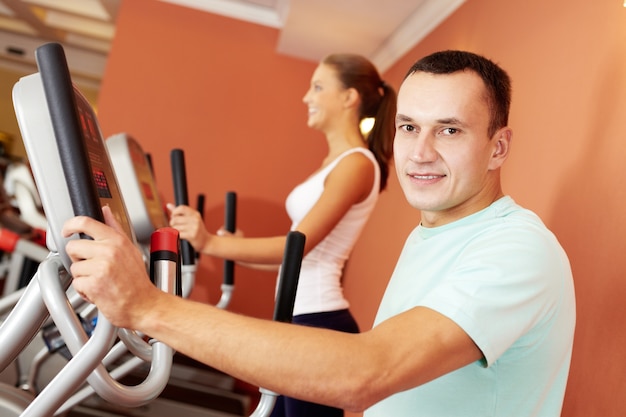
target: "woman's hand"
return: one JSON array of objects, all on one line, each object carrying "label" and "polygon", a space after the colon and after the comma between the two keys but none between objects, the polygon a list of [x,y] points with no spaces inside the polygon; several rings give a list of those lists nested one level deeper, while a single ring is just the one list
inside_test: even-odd
[{"label": "woman's hand", "polygon": [[170,226],[178,230],[182,240],[187,240],[197,252],[208,254],[206,248],[211,238],[211,234],[209,234],[205,227],[204,221],[198,211],[188,206],[184,205],[175,206],[172,204],[167,204],[167,207],[170,212]]}]

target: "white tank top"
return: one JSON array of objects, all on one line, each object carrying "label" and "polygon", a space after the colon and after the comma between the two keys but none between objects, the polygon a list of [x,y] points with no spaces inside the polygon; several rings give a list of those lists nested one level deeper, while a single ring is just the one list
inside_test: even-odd
[{"label": "white tank top", "polygon": [[314,248],[303,258],[294,308],[294,315],[341,310],[350,307],[348,302],[344,297],[341,284],[342,270],[354,246],[378,199],[380,184],[380,168],[372,152],[365,148],[352,148],[338,156],[334,161],[293,189],[286,200],[286,210],[292,222],[291,230],[294,230],[318,200],[324,189],[324,184],[327,176],[344,157],[355,152],[361,152],[371,160],[375,167],[375,179],[368,197],[361,202],[353,205],[330,233]]}]

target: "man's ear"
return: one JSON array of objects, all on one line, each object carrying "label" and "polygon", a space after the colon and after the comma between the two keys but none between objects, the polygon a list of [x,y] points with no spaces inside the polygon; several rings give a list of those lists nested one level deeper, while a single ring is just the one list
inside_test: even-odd
[{"label": "man's ear", "polygon": [[496,132],[492,138],[493,145],[493,149],[489,165],[489,169],[495,169],[500,168],[509,155],[511,145],[512,137],[512,130],[508,127],[503,127]]}]

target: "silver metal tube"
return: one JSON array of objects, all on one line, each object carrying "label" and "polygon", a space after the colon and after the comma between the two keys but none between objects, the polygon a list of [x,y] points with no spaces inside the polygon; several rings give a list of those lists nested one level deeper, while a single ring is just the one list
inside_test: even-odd
[{"label": "silver metal tube", "polygon": [[38,280],[44,301],[65,341],[74,357],[59,372],[34,400],[24,412],[21,417],[38,417],[52,415],[75,390],[79,387],[107,353],[116,337],[116,328],[109,323],[103,316],[99,318],[97,327],[89,340],[85,333],[80,322],[66,297],[65,290],[61,286],[57,273],[51,268],[41,273],[41,266]]},{"label": "silver metal tube", "polygon": [[19,239],[16,244],[14,251],[23,255],[38,262],[41,262],[46,259],[50,252],[48,249],[40,245],[25,239]]},{"label": "silver metal tube", "polygon": [[31,363],[27,379],[24,381],[20,381],[20,388],[30,391],[34,394],[38,394],[37,379],[42,365],[45,361],[51,357],[51,353],[49,351],[47,347],[42,347],[36,354]]},{"label": "silver metal tube", "polygon": [[222,284],[221,287],[222,294],[216,306],[217,307],[221,309],[226,309],[230,303],[234,289],[234,285],[228,284]]},{"label": "silver metal tube", "polygon": [[152,359],[153,352],[152,351],[152,347],[144,340],[135,331],[127,329],[118,329],[118,335],[127,349],[131,353],[136,356],[140,357],[143,361],[150,362]]},{"label": "silver metal tube", "polygon": [[277,398],[279,394],[265,389],[263,388],[258,389],[262,394],[259,402],[256,409],[254,411],[249,417],[265,417],[270,415],[274,407]]},{"label": "silver metal tube", "polygon": [[4,370],[30,342],[48,316],[48,312],[42,299],[38,276],[45,274],[53,274],[64,292],[72,281],[64,269],[59,256],[52,256],[43,261],[40,265],[37,272],[24,291],[22,295],[0,327],[0,338],[3,344],[0,354],[0,371]]},{"label": "silver metal tube", "polygon": [[10,293],[0,299],[0,316],[4,315],[11,311],[12,307],[13,309],[17,303],[22,296],[25,291],[26,287]]},{"label": "silver metal tube", "polygon": [[194,263],[190,265],[181,265],[181,270],[182,292],[182,298],[188,298],[194,286],[195,282],[195,276],[197,267]]}]

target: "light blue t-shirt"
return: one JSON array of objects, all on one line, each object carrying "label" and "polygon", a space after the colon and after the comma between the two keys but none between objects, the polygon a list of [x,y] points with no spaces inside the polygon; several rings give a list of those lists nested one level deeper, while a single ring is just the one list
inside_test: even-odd
[{"label": "light blue t-shirt", "polygon": [[[417,227],[408,237],[380,306],[374,325],[416,306],[428,307],[455,321],[473,340],[483,353],[484,359],[447,374],[421,386],[392,395],[364,412],[366,417],[558,417],[561,411],[571,357],[575,322],[575,300],[572,276],[568,258],[555,237],[534,213],[519,206],[509,197],[503,197],[484,210],[452,223],[436,228]],[[410,337],[411,328],[397,337]]]}]

